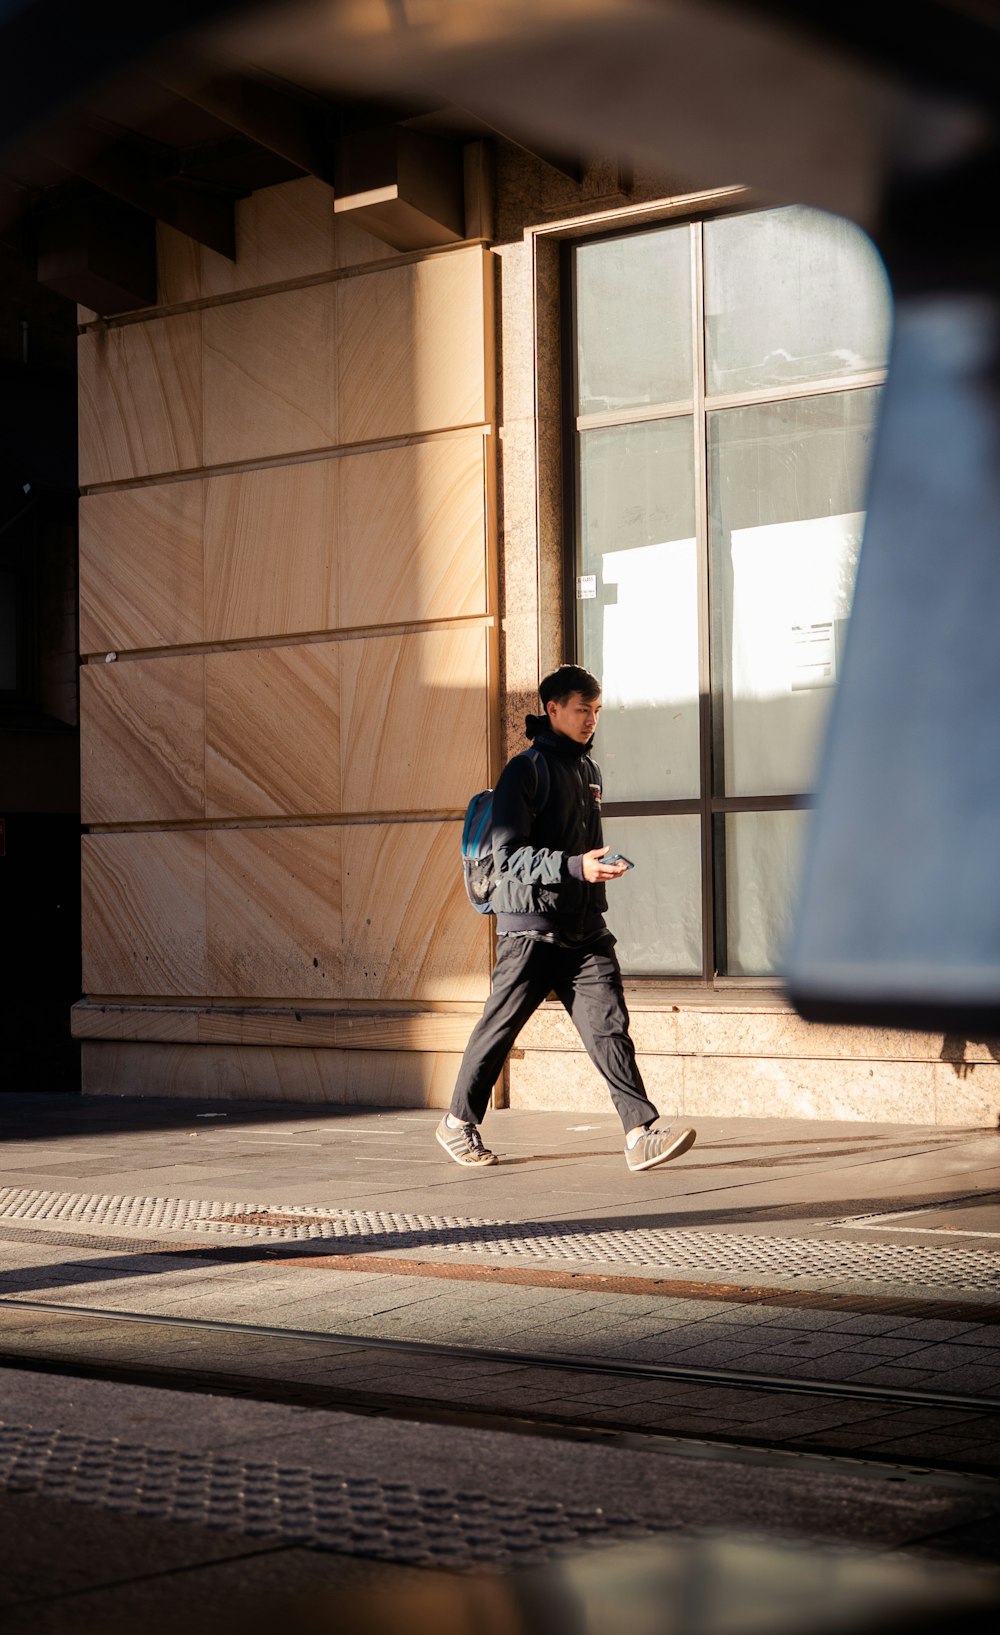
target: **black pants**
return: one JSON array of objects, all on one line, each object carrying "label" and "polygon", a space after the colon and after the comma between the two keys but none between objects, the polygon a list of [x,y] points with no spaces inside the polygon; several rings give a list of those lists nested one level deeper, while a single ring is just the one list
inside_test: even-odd
[{"label": "black pants", "polygon": [[591,1059],[605,1080],[626,1132],[658,1117],[657,1109],[647,1098],[628,1030],[629,1021],[618,963],[612,940],[580,949],[567,949],[521,936],[506,936],[500,939],[491,995],[466,1047],[450,1108],[452,1117],[479,1125],[485,1115],[491,1091],[521,1029],[551,991],[555,991],[577,1029]]}]

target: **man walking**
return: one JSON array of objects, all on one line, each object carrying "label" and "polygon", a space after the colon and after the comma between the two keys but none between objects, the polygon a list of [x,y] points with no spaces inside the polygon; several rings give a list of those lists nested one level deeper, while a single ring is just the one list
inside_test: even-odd
[{"label": "man walking", "polygon": [[605,924],[606,883],[620,878],[631,865],[608,857],[601,826],[601,775],[589,754],[601,706],[600,682],[580,666],[564,665],[542,680],[539,690],[544,715],[526,717],[526,733],[535,753],[515,755],[501,774],[493,794],[493,851],[496,882],[492,898],[499,938],[492,993],[467,1045],[450,1108],[436,1130],[436,1139],[455,1162],[476,1168],[496,1164],[496,1156],[484,1146],[479,1131],[493,1086],[522,1027],[552,990],[557,994],[574,1023],[591,1058],[606,1083],[625,1132],[625,1158],[630,1171],[645,1171],[682,1154],[696,1141],[694,1129],[654,1129],[659,1114],[647,1096],[636,1061],[613,936]]}]

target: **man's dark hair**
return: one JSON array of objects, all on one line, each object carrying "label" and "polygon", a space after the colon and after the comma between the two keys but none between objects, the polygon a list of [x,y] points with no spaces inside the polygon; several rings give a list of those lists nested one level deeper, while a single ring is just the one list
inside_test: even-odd
[{"label": "man's dark hair", "polygon": [[588,704],[601,696],[601,684],[595,676],[580,666],[571,664],[563,664],[556,670],[543,678],[539,686],[539,695],[544,710],[550,700],[555,700],[560,706],[565,705],[572,694],[579,693]]}]

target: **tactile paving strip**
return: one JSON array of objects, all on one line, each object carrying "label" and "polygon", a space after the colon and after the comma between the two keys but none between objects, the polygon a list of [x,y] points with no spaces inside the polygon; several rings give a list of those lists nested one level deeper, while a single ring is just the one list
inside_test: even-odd
[{"label": "tactile paving strip", "polygon": [[484,1493],[340,1475],[270,1462],[246,1462],[231,1454],[182,1452],[0,1423],[0,1490],[225,1531],[404,1564],[460,1570],[543,1561],[563,1550],[650,1536],[650,1529],[637,1519],[543,1501],[500,1499]]},{"label": "tactile paving strip", "polygon": [[389,1251],[420,1249],[466,1255],[648,1268],[711,1276],[755,1276],[781,1281],[816,1278],[881,1287],[911,1286],[996,1294],[1000,1291],[1000,1251],[973,1250],[949,1246],[856,1242],[679,1229],[580,1227],[579,1223],[511,1221],[377,1211],[325,1210],[309,1206],[268,1206],[234,1202],[74,1195],[4,1187],[0,1192],[0,1220],[85,1225],[103,1230],[202,1233],[224,1238],[309,1241],[347,1238],[369,1242]]}]

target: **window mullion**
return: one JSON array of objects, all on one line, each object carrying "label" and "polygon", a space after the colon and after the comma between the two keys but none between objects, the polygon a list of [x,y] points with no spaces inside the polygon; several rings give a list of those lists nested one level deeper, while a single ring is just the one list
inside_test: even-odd
[{"label": "window mullion", "polygon": [[[571,551],[563,550],[563,650],[573,662],[583,663],[583,635],[579,604],[576,593],[577,577],[581,570],[581,476],[582,472],[581,437],[577,424],[579,395],[578,316],[577,280],[577,246],[565,247],[561,262],[562,282],[562,380],[564,440],[563,447],[563,508],[573,543]],[[543,655],[539,652],[539,677],[547,667]]]},{"label": "window mullion", "polygon": [[694,364],[692,431],[694,442],[695,516],[698,570],[700,795],[702,888],[702,951],[704,980],[712,981],[716,967],[714,924],[715,917],[714,842],[711,802],[712,792],[712,741],[707,452],[705,343],[704,339],[705,307],[703,229],[700,222],[691,227],[693,356]]}]

